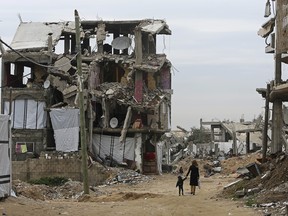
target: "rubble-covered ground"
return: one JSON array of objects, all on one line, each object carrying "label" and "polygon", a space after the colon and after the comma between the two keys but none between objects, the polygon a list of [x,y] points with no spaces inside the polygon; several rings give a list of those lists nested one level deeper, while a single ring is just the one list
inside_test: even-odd
[{"label": "rubble-covered ground", "polygon": [[[190,194],[189,181],[185,181],[184,190],[184,196],[178,196],[178,188],[175,187],[177,179],[177,174],[168,173],[163,175],[145,176],[138,178],[139,183],[127,183],[115,181],[116,176],[109,178],[108,183],[91,189],[90,194],[83,194],[65,199],[59,195],[59,198],[43,200],[37,199],[33,193],[29,190],[31,198],[25,197],[19,194],[16,198],[10,197],[0,203],[0,213],[4,211],[6,215],[20,216],[27,215],[31,216],[46,215],[50,216],[63,215],[83,215],[87,216],[100,215],[110,216],[123,215],[140,215],[144,216],[159,215],[165,215],[176,216],[180,215],[187,216],[227,215],[240,216],[262,216],[261,212],[252,208],[245,207],[242,203],[228,199],[217,198],[217,192],[223,189],[223,186],[231,182],[232,178],[228,176],[223,177],[219,174],[206,178],[201,177],[203,181],[201,189],[197,189],[195,196]],[[66,187],[66,194],[75,189]],[[82,183],[76,182],[79,186]],[[58,188],[51,188],[55,190]]]},{"label": "rubble-covered ground", "polygon": [[[76,200],[83,195],[83,184],[77,181],[73,181],[70,179],[69,181],[60,186],[50,186],[42,184],[32,184],[18,180],[13,180],[13,188],[17,196],[22,196],[36,200],[42,200],[67,199],[72,199]],[[140,174],[132,170],[121,168],[114,168],[110,167],[109,170],[111,174],[109,178],[107,178],[104,184],[99,186],[90,187],[90,193],[96,196],[104,195],[105,193],[101,188],[117,184],[125,184],[129,185],[138,184],[144,182],[148,182],[154,178],[144,175]]]},{"label": "rubble-covered ground", "polygon": [[[221,167],[221,172],[212,172],[212,175],[220,175],[224,177],[227,176],[235,178],[235,182],[227,185],[223,185],[223,190],[220,191],[218,197],[226,198],[244,202],[245,205],[254,208],[258,208],[266,215],[272,214],[273,215],[284,215],[288,214],[286,205],[288,205],[288,156],[283,153],[274,157],[274,159],[268,156],[267,162],[261,164],[262,155],[260,151],[258,152],[229,158],[219,161],[217,165]],[[208,164],[213,170],[215,163],[215,159],[209,158],[201,160],[197,160],[202,175],[203,175],[208,179],[210,178],[205,169]],[[185,173],[188,169],[194,159],[192,156],[188,156],[173,166],[174,173],[177,173],[180,167],[182,167]],[[252,164],[256,164],[259,169],[260,175],[256,176],[243,174],[240,170]]]},{"label": "rubble-covered ground", "polygon": [[[207,201],[211,207],[218,208],[218,212],[228,211],[224,215],[241,215],[243,214],[237,213],[243,211],[247,212],[254,211],[256,215],[285,215],[288,202],[288,157],[284,154],[278,156],[264,163],[260,163],[261,154],[258,152],[240,156],[233,157],[219,161],[217,165],[221,167],[221,172],[212,172],[208,176],[206,170],[207,164],[213,168],[216,163],[212,158],[200,159],[196,159],[199,165],[201,182],[201,189],[198,189],[193,202],[193,207],[189,205],[189,199],[193,199],[189,192],[189,180],[185,181],[184,189],[186,198],[182,198],[185,208],[196,208],[194,205],[199,205],[197,209],[205,206]],[[18,198],[22,198],[29,199],[32,206],[40,202],[41,205],[47,204],[48,208],[52,205],[54,210],[64,214],[72,215],[67,209],[62,206],[63,201],[70,203],[76,202],[78,206],[88,205],[87,209],[96,207],[104,210],[108,204],[112,208],[118,206],[124,211],[124,206],[128,206],[137,212],[140,207],[138,202],[143,203],[150,201],[149,205],[157,204],[166,211],[171,210],[173,206],[182,201],[177,199],[177,189],[175,185],[179,168],[182,166],[185,174],[194,159],[191,155],[174,164],[172,174],[165,174],[157,176],[146,176],[132,170],[121,168],[109,168],[111,174],[104,184],[90,188],[90,195],[83,195],[83,186],[81,182],[69,181],[61,186],[34,185],[16,180],[13,183],[13,187]],[[257,164],[261,173],[253,178],[238,171],[250,164]],[[205,215],[206,210],[209,211],[210,206],[204,211],[199,211],[196,215]],[[61,211],[55,207],[61,204]],[[231,201],[235,202],[236,209],[235,210]],[[188,215],[185,209],[182,215]],[[125,202],[122,204],[114,204],[119,202]],[[13,200],[12,205],[16,205]],[[25,205],[23,200],[21,205]],[[172,215],[177,215],[175,211]],[[219,213],[213,215],[223,215]],[[242,209],[244,205],[246,208]],[[238,183],[232,183],[238,181]]]},{"label": "rubble-covered ground", "polygon": [[[237,175],[242,180],[235,184],[223,190],[222,196],[229,197],[235,199],[241,199],[249,206],[262,208],[261,209],[268,214],[277,215],[287,215],[287,209],[286,205],[288,205],[288,155],[282,154],[273,159],[269,158],[268,162],[262,163],[256,163],[260,169],[261,173],[260,175],[253,178],[249,178]],[[257,155],[255,158],[257,162],[259,158]]]}]

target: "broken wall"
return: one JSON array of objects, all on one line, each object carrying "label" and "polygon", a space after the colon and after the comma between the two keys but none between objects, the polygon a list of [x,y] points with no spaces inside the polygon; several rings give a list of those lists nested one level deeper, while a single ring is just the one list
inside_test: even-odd
[{"label": "broken wall", "polygon": [[[63,159],[56,159],[52,158],[50,159],[40,158],[38,159],[28,159],[25,161],[13,161],[12,169],[13,173],[13,179],[18,179],[24,181],[39,179],[45,177],[59,177],[70,178],[76,181],[83,181],[83,174],[81,170],[82,165],[81,160],[75,160],[75,158]],[[88,179],[89,185],[93,186],[101,184],[106,180],[109,174],[105,172],[105,169],[101,166],[95,164],[88,168]]]}]

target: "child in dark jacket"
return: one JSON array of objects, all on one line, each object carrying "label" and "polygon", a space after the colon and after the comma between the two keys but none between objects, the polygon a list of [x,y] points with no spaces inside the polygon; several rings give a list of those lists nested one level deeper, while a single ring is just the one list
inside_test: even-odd
[{"label": "child in dark jacket", "polygon": [[179,196],[180,196],[182,192],[182,195],[184,195],[184,191],[183,186],[184,180],[188,177],[182,178],[181,174],[180,176],[179,174],[178,179],[176,185],[176,187],[179,187]]}]

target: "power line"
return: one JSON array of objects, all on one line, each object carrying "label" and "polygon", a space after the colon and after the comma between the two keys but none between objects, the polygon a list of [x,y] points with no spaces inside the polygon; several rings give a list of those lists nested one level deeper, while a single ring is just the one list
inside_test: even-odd
[{"label": "power line", "polygon": [[70,63],[76,58],[79,53],[79,52],[74,55],[70,60],[70,61],[65,63],[61,65],[59,65],[56,67],[57,66],[45,65],[41,64],[30,59],[22,54],[16,50],[14,49],[5,42],[0,38],[0,42],[2,43],[12,51],[14,52],[28,61],[34,64],[42,67],[51,68],[59,68],[65,66]]}]

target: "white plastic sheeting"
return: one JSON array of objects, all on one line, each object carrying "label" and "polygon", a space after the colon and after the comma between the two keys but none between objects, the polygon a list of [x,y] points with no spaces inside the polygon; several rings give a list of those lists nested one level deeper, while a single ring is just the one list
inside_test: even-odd
[{"label": "white plastic sheeting", "polygon": [[163,152],[163,147],[165,144],[165,142],[161,141],[163,142],[158,142],[156,146],[157,147],[156,152],[157,150],[157,164],[159,173],[162,173],[162,168]]},{"label": "white plastic sheeting", "polygon": [[10,195],[11,187],[11,171],[10,169],[11,161],[9,153],[9,126],[8,122],[9,120],[9,116],[7,115],[0,115],[0,197],[4,197],[8,195]]},{"label": "white plastic sheeting", "polygon": [[51,109],[50,116],[54,132],[54,136],[56,144],[56,151],[68,152],[77,151],[78,151],[79,137],[79,109]]},{"label": "white plastic sheeting", "polygon": [[[12,104],[11,109],[12,107],[11,113],[12,121],[11,119],[12,128],[17,129],[42,129],[46,127],[46,123],[47,115],[44,109],[46,106],[45,102],[32,100],[33,99],[17,99],[12,102]],[[6,101],[4,104],[4,114],[9,114],[9,108],[10,110],[9,102]]]},{"label": "white plastic sheeting", "polygon": [[119,137],[105,135],[95,134],[93,136],[93,148],[94,154],[99,156],[100,158],[104,158],[108,156],[112,157],[113,159],[119,163],[122,163],[124,158],[129,160],[133,160],[134,162],[135,154],[135,139],[133,138],[126,138],[125,143],[121,144],[119,141]]}]

